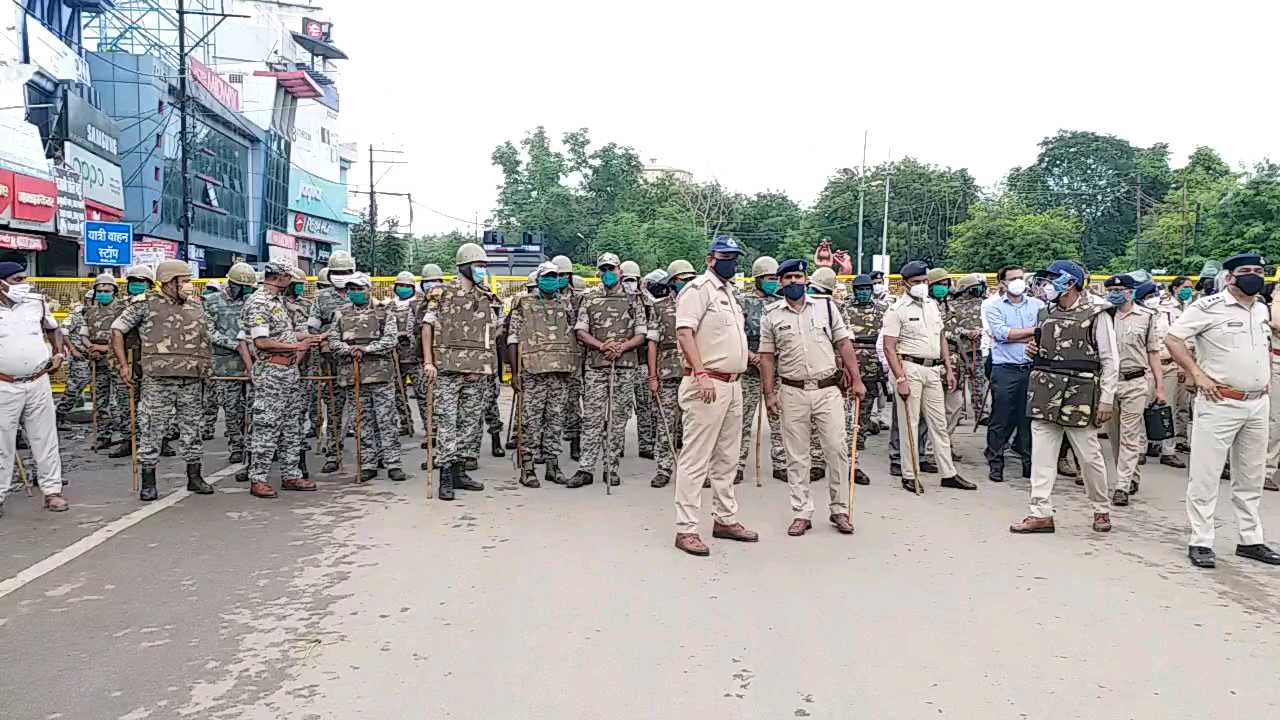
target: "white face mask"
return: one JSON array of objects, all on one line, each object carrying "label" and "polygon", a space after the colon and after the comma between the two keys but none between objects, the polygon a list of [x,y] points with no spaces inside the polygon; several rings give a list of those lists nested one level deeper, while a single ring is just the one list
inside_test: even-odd
[{"label": "white face mask", "polygon": [[927,296],[928,290],[927,284],[922,283],[913,285],[907,290],[911,297],[922,300]]},{"label": "white face mask", "polygon": [[1043,286],[1042,290],[1044,298],[1047,302],[1053,302],[1058,298],[1059,292],[1055,286],[1051,283],[1047,283]]},{"label": "white face mask", "polygon": [[873,285],[873,293],[878,296],[880,295],[884,295],[886,291],[886,286],[882,283],[877,283]]},{"label": "white face mask", "polygon": [[1009,294],[1016,296],[1020,296],[1024,294],[1026,290],[1026,283],[1024,279],[1020,278],[1017,278],[1007,283],[1006,289]]},{"label": "white face mask", "polygon": [[1159,298],[1153,295],[1143,299],[1141,304],[1149,308],[1154,309],[1158,308]]},{"label": "white face mask", "polygon": [[10,300],[15,303],[22,303],[29,299],[31,294],[31,284],[23,283],[9,284],[6,293]]}]

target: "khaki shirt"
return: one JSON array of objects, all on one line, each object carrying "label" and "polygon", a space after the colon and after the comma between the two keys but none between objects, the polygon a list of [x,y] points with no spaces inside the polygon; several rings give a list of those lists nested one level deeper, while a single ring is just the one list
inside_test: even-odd
[{"label": "khaki shirt", "polygon": [[1185,341],[1195,339],[1197,348],[1196,362],[1209,377],[1222,384],[1246,392],[1254,392],[1267,389],[1270,381],[1270,340],[1269,313],[1265,304],[1256,298],[1251,308],[1246,308],[1227,290],[1192,302],[1169,329],[1169,335]]},{"label": "khaki shirt", "polygon": [[1149,362],[1148,353],[1158,353],[1162,344],[1155,311],[1135,304],[1129,313],[1117,308],[1114,318],[1116,341],[1119,358],[1119,371],[1123,373],[1139,370],[1149,370]]},{"label": "khaki shirt", "polygon": [[944,324],[944,320],[937,301],[931,298],[917,300],[904,293],[900,298],[893,303],[885,313],[882,334],[886,337],[894,337],[898,339],[898,354],[902,356],[910,355],[927,359],[941,359],[940,340]]},{"label": "khaki shirt", "polygon": [[689,282],[676,298],[676,328],[692,328],[697,348],[704,368],[709,371],[733,374],[745,373],[748,365],[748,352],[743,313],[734,296],[732,286],[708,271]]},{"label": "khaki shirt", "polygon": [[761,323],[760,353],[775,353],[778,375],[782,378],[800,381],[827,379],[836,372],[835,343],[850,338],[849,333],[841,313],[830,300],[806,296],[799,312],[795,311],[785,299],[774,302],[766,306]]}]

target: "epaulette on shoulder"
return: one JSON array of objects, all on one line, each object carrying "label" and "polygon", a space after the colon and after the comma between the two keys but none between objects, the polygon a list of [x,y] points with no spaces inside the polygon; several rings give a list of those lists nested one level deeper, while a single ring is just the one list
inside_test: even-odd
[{"label": "epaulette on shoulder", "polygon": [[1224,302],[1224,295],[1220,293],[1216,293],[1216,294],[1200,298],[1191,304],[1194,307],[1198,307],[1202,309],[1206,309],[1215,306]]}]

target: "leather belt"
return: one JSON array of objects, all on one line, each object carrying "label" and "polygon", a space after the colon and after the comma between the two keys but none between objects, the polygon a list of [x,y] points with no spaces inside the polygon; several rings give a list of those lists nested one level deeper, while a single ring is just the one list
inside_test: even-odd
[{"label": "leather belt", "polygon": [[1146,370],[1142,369],[1137,370],[1121,371],[1120,375],[1121,379],[1126,381],[1140,378],[1146,375]]},{"label": "leather belt", "polygon": [[1261,398],[1267,396],[1269,390],[1251,391],[1242,391],[1226,386],[1218,385],[1216,389],[1222,397],[1235,400],[1252,400]]},{"label": "leather belt", "polygon": [[779,377],[779,382],[787,386],[806,390],[821,389],[836,386],[840,383],[841,375],[838,373],[825,379],[802,381]]},{"label": "leather belt", "polygon": [[33,374],[25,376],[13,376],[0,373],[0,382],[17,383],[25,383],[34,381],[49,373],[51,369],[48,365],[45,368]]},{"label": "leather belt", "polygon": [[273,354],[265,357],[266,362],[276,365],[291,366],[295,363],[296,356],[283,354]]},{"label": "leather belt", "polygon": [[1280,349],[1278,349],[1272,348],[1270,351],[1272,355],[1276,356],[1280,356]]},{"label": "leather belt", "polygon": [[[738,379],[739,375],[714,371],[708,371],[704,370],[703,372],[708,376],[726,383],[730,383],[734,382]],[[684,368],[683,373],[686,376],[690,376],[694,375],[693,370],[689,368]]]},{"label": "leather belt", "polygon": [[899,359],[909,361],[913,363],[927,368],[942,364],[941,358],[925,358],[908,355],[901,355]]}]

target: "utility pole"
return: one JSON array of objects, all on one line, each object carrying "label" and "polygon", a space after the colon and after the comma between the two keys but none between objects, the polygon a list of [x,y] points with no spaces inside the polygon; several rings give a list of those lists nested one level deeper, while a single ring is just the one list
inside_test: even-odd
[{"label": "utility pole", "polygon": [[1184,173],[1182,192],[1182,214],[1183,218],[1182,229],[1181,255],[1183,260],[1185,260],[1186,254],[1186,247],[1188,231],[1188,191],[1185,174]]},{"label": "utility pole", "polygon": [[1135,194],[1135,253],[1140,266],[1142,262],[1143,256],[1141,241],[1141,176],[1139,172],[1136,177]]},{"label": "utility pole", "polygon": [[859,206],[858,225],[857,256],[857,274],[862,274],[863,266],[863,240],[864,226],[863,228],[866,182],[866,156],[868,132],[864,129],[864,141],[860,174]]},{"label": "utility pole", "polygon": [[184,0],[177,1],[179,48],[179,106],[180,128],[179,132],[181,188],[181,219],[179,223],[181,234],[181,245],[178,258],[188,261],[190,249],[190,222],[192,214],[189,169],[188,104],[188,72],[186,34],[186,12]]},{"label": "utility pole", "polygon": [[1196,201],[1194,213],[1193,238],[1193,253],[1200,253],[1201,220],[1201,201]]},{"label": "utility pole", "polygon": [[369,149],[369,175],[370,183],[369,206],[369,256],[375,273],[377,269],[376,243],[377,239],[377,196],[375,186],[374,169],[374,149],[371,143]]},{"label": "utility pole", "polygon": [[[889,199],[892,170],[891,159],[890,161],[889,171],[886,173],[885,182],[884,213],[882,227],[882,235],[881,256],[887,256],[887,235],[889,211]],[[889,272],[886,270],[886,276]]]}]

